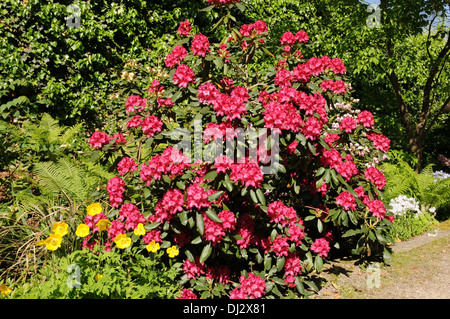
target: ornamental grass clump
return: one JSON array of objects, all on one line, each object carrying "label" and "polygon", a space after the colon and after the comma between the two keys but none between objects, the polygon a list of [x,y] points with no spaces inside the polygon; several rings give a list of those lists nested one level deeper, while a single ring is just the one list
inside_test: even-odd
[{"label": "ornamental grass clump", "polygon": [[[231,4],[219,4],[227,15],[219,21],[228,21],[228,33],[219,43],[199,32],[195,34],[189,20],[182,21],[177,31],[178,41],[165,59],[167,77],[152,79],[146,96],[130,96],[123,107],[127,109],[122,123],[117,123],[115,138],[100,132],[95,132],[91,139],[92,152],[107,154],[115,164],[117,175],[108,182],[106,196],[112,209],[86,218],[89,234],[84,226],[77,231],[88,249],[99,243],[92,235],[103,233],[103,245],[109,250],[137,248],[150,255],[160,250],[166,251],[161,260],[168,265],[177,262],[181,263],[180,283],[183,287],[178,296],[182,298],[271,298],[307,296],[317,288],[307,275],[313,270],[320,271],[326,259],[339,254],[354,254],[362,258],[380,256],[389,261],[388,230],[393,219],[380,200],[386,181],[379,165],[389,148],[389,141],[375,128],[372,112],[355,109],[356,101],[350,98],[351,85],[345,79],[346,68],[338,57],[304,57],[301,51],[311,41],[304,30],[287,30],[278,42],[278,48],[267,47],[269,27],[262,20],[238,27],[232,27]],[[264,69],[259,62],[266,58],[276,63]],[[104,218],[110,222],[96,226]]]}]

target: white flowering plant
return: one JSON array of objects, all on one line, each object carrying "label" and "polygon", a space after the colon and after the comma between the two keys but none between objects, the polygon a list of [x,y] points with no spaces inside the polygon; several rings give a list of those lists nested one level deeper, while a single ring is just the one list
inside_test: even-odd
[{"label": "white flowering plant", "polygon": [[437,208],[426,205],[422,205],[414,198],[404,195],[400,195],[389,202],[388,211],[392,213],[395,217],[395,219],[391,228],[391,236],[396,239],[405,241],[415,236],[422,234],[428,230],[434,225],[438,223],[435,217]]}]

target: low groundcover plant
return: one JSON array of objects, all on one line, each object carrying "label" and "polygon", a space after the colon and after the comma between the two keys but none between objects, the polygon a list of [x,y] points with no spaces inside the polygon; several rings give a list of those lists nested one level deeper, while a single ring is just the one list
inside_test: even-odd
[{"label": "low groundcover plant", "polygon": [[[388,233],[393,217],[385,208],[380,195],[387,181],[377,165],[386,157],[390,141],[375,128],[372,112],[355,109],[356,101],[350,97],[351,86],[345,79],[346,68],[340,58],[320,57],[305,58],[300,50],[311,40],[304,30],[286,31],[280,39],[278,48],[268,46],[268,26],[261,20],[234,28],[229,10],[228,15],[228,34],[219,42],[199,32],[195,33],[189,20],[182,21],[177,32],[178,42],[164,60],[167,76],[152,79],[146,96],[130,95],[124,105],[126,116],[113,133],[98,131],[89,138],[93,151],[108,156],[118,174],[107,183],[107,198],[112,209],[103,211],[96,205],[90,207],[81,226],[76,224],[77,234],[83,241],[83,248],[93,249],[100,244],[107,251],[138,249],[150,255],[158,252],[163,264],[181,263],[179,282],[182,287],[177,298],[271,298],[308,296],[317,287],[307,279],[308,272],[321,270],[325,259],[333,255],[351,253],[361,257],[382,256],[389,261]],[[274,65],[261,69],[266,60],[275,61]]]}]

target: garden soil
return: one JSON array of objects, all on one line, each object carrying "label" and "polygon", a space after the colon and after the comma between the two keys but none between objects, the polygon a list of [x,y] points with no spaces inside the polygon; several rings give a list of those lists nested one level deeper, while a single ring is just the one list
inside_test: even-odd
[{"label": "garden soil", "polygon": [[319,284],[319,292],[312,298],[331,299],[450,299],[450,228],[447,220],[445,228],[437,228],[434,232],[429,232],[404,242],[398,242],[393,245],[393,260],[390,266],[378,264],[360,265],[354,260],[335,260],[325,265],[321,273],[317,274],[315,279]]}]

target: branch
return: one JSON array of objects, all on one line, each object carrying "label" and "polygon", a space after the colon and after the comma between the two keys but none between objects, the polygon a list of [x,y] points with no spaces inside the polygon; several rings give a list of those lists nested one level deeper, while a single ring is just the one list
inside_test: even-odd
[{"label": "branch", "polygon": [[428,125],[425,131],[425,134],[426,136],[434,125],[438,118],[443,112],[446,107],[450,105],[450,94],[436,113],[431,121]]},{"label": "branch", "polygon": [[437,17],[437,15],[438,17],[437,12],[431,21],[430,20],[428,31],[427,37],[426,46],[427,53],[431,61],[432,59],[432,57],[429,51],[429,48],[430,44],[429,40],[431,33],[431,28],[434,21]]},{"label": "branch", "polygon": [[450,50],[450,30],[449,32],[447,42],[435,60],[431,62],[432,67],[431,67],[424,89],[424,95],[422,105],[422,109],[421,114],[426,117],[429,115],[430,109],[430,96],[433,83],[436,75],[439,71],[441,63],[445,61],[445,57]]}]

